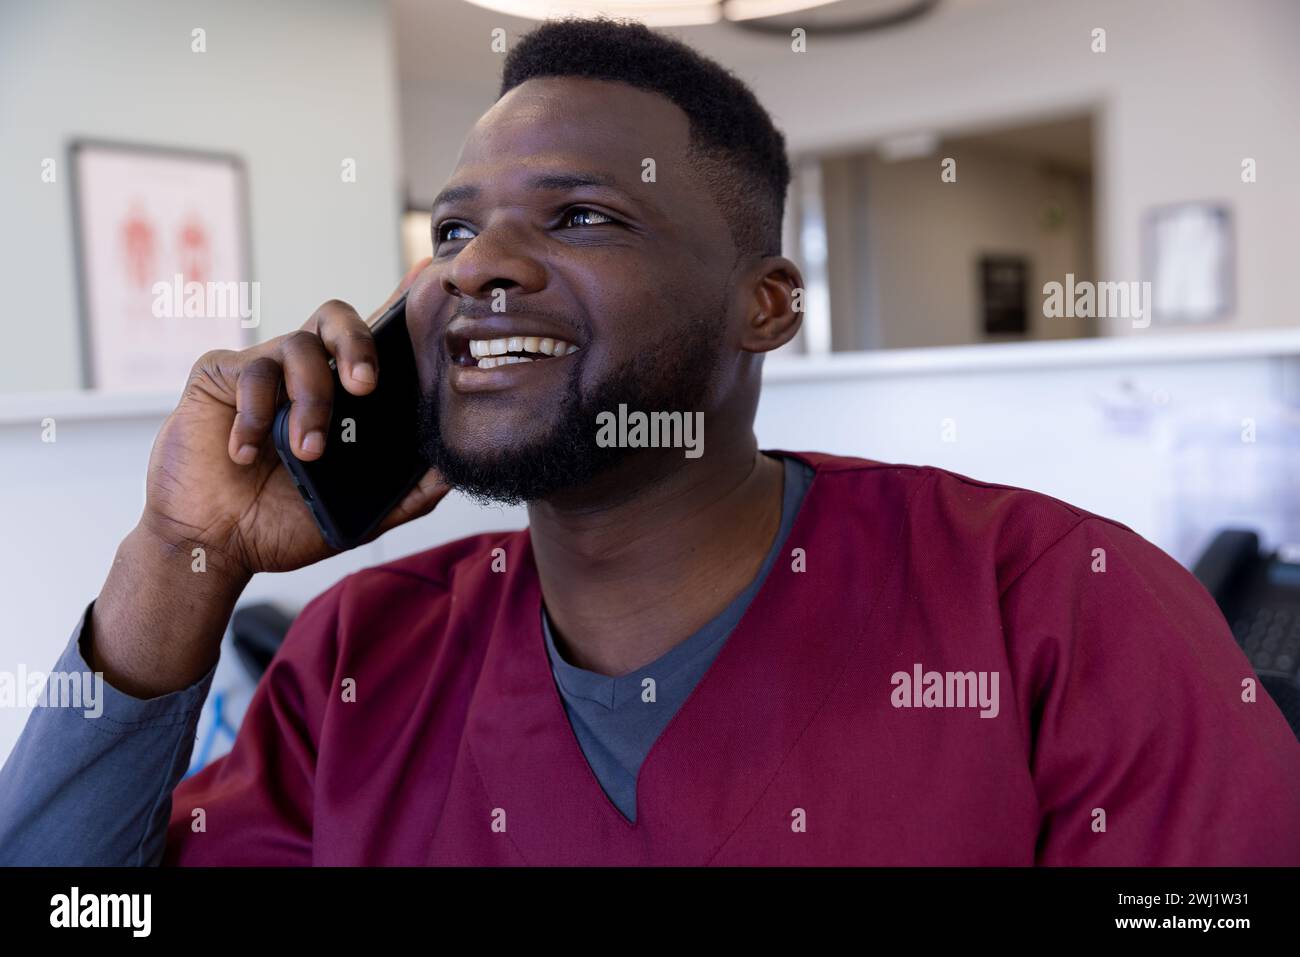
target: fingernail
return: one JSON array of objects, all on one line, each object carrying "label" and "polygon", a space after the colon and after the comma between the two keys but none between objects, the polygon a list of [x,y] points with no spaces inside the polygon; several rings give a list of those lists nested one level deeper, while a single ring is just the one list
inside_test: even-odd
[{"label": "fingernail", "polygon": [[323,450],[324,440],[324,436],[322,432],[314,430],[308,433],[304,438],[302,443],[302,447],[304,451],[312,453],[318,453]]},{"label": "fingernail", "polygon": [[369,362],[360,362],[352,366],[352,378],[357,381],[369,384],[373,384],[376,380],[374,367]]},{"label": "fingernail", "polygon": [[250,444],[243,444],[237,451],[236,459],[239,464],[249,464],[253,462],[257,454],[257,448]]}]

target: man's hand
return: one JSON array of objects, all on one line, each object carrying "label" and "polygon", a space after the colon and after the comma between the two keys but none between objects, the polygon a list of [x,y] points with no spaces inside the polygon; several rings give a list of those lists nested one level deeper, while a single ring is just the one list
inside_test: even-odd
[{"label": "man's hand", "polygon": [[[213,351],[195,363],[181,401],[162,426],[150,456],[145,509],[137,526],[119,548],[117,559],[93,610],[93,664],[116,688],[140,696],[152,696],[189,685],[211,667],[235,601],[253,574],[262,571],[289,571],[333,555],[279,458],[269,435],[282,390],[292,402],[289,427],[291,449],[302,461],[317,459],[325,448],[333,398],[333,375],[328,362],[334,357],[343,387],[356,396],[372,391],[381,372],[368,324],[348,304],[333,300],[322,305],[300,330],[241,351]],[[432,470],[386,519],[377,534],[430,512],[449,489]],[[413,283],[426,261],[415,266],[376,315],[380,314]],[[203,572],[195,570],[201,548]]]},{"label": "man's hand", "polygon": [[[282,466],[270,436],[282,385],[292,404],[288,426],[292,451],[303,462],[319,458],[328,440],[334,378],[328,362],[335,358],[343,388],[357,396],[374,390],[379,370],[374,342],[368,326],[350,305],[333,299],[319,307],[301,329],[242,351],[219,350],[205,354],[194,364],[182,400],[160,429],[149,462],[146,506],[140,523],[162,542],[188,551],[203,546],[208,562],[238,577],[265,571],[289,571],[332,555],[300,497],[293,479]],[[385,522],[382,531],[429,512],[447,490],[431,474]],[[416,278],[417,266],[375,315],[383,313]]]}]

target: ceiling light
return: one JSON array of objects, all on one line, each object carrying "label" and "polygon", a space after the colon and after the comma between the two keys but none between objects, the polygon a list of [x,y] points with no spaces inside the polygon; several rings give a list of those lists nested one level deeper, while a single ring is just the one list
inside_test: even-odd
[{"label": "ceiling light", "polygon": [[809,34],[828,34],[861,32],[904,22],[927,12],[937,4],[939,0],[466,0],[474,5],[502,14],[537,20],[570,17],[605,17],[636,20],[650,27],[694,26],[726,21],[751,29],[785,34],[796,27],[802,27]]}]

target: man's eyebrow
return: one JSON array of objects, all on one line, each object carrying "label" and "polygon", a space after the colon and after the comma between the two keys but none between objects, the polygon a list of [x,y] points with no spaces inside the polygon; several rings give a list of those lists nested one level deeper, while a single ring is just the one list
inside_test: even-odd
[{"label": "man's eyebrow", "polygon": [[[525,188],[537,191],[556,191],[572,189],[588,186],[599,186],[618,189],[618,185],[612,177],[597,173],[538,173],[525,180]],[[481,188],[473,183],[445,188],[435,198],[430,209],[437,209],[440,205],[475,199],[481,194]]]}]

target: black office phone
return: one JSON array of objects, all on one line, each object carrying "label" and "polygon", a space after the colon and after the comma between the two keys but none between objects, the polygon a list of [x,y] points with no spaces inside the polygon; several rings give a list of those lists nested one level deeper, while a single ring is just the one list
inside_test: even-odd
[{"label": "black office phone", "polygon": [[1286,547],[1268,554],[1261,553],[1259,536],[1254,531],[1233,529],[1220,532],[1195,564],[1193,572],[1218,603],[1236,639],[1265,687],[1300,739],[1300,548]]}]

